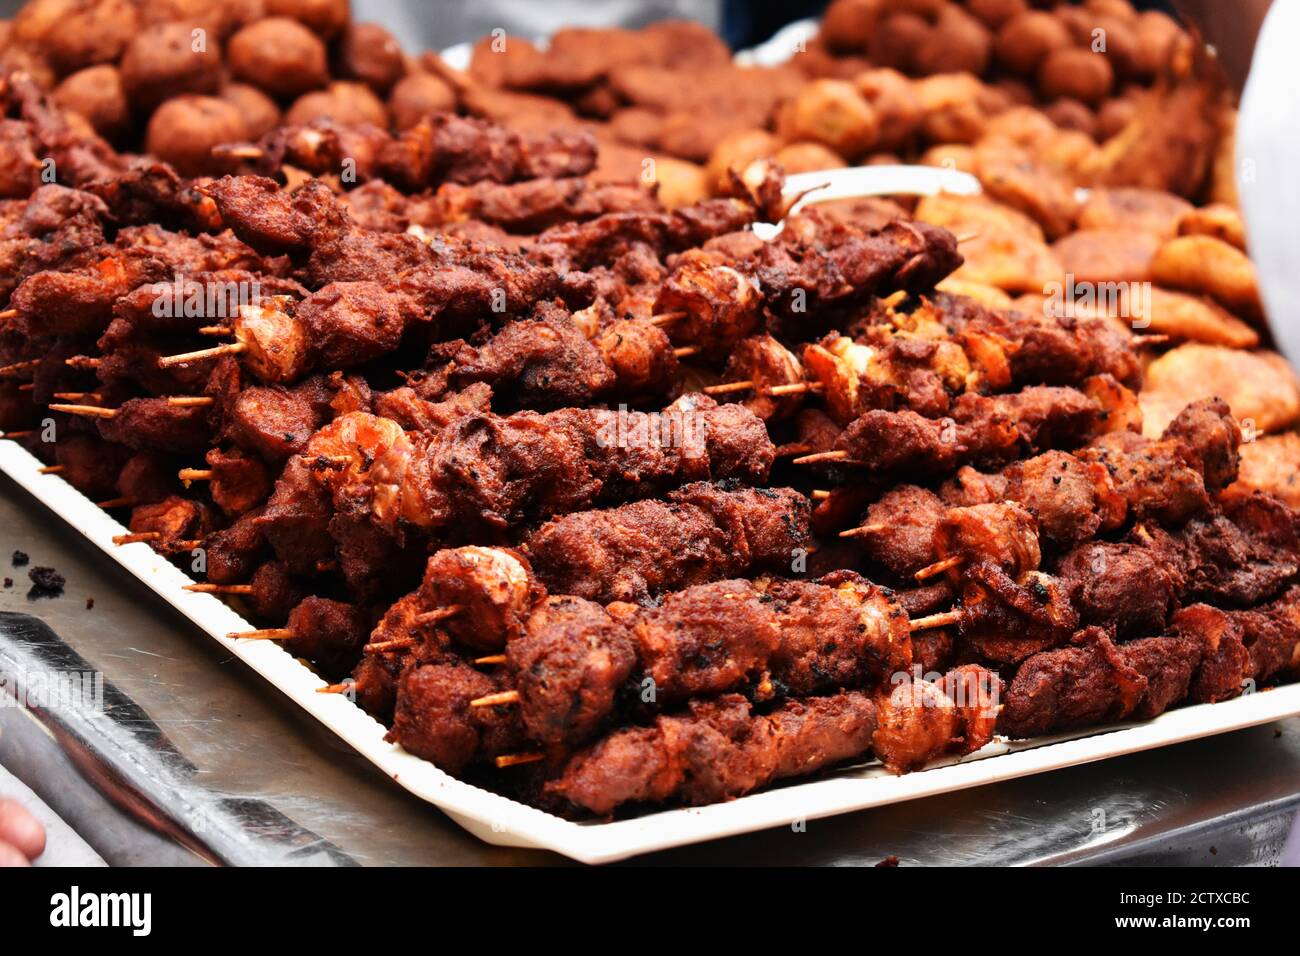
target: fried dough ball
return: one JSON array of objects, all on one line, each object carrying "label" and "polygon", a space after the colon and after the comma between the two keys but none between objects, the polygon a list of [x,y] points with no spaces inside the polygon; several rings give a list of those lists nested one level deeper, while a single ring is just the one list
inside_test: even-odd
[{"label": "fried dough ball", "polygon": [[931,29],[930,23],[924,18],[913,13],[899,12],[885,17],[878,22],[867,43],[868,58],[878,66],[913,72],[914,52],[928,36]]},{"label": "fried dough ball", "polygon": [[1046,11],[1030,10],[1012,17],[1003,23],[994,39],[993,49],[997,60],[1010,71],[1023,75],[1035,75],[1047,56],[1054,51],[1071,47],[1072,41],[1069,29],[1056,17]]},{"label": "fried dough ball", "polygon": [[1190,210],[1178,222],[1178,235],[1207,235],[1228,243],[1244,251],[1246,247],[1245,223],[1239,211],[1232,206],[1222,203],[1213,203],[1206,206]]},{"label": "fried dough ball", "polygon": [[983,134],[989,114],[988,89],[973,75],[965,73],[934,74],[916,81],[912,87],[921,104],[923,115],[921,134],[930,143],[973,143]]},{"label": "fried dough ball", "polygon": [[798,142],[785,145],[776,152],[773,158],[788,174],[793,174],[845,167],[846,161],[832,150],[819,143],[807,142]]},{"label": "fried dough ball", "polygon": [[1144,413],[1144,433],[1152,437],[1158,436],[1178,412],[1190,402],[1218,395],[1227,401],[1234,415],[1257,433],[1281,431],[1293,425],[1300,415],[1300,384],[1286,360],[1276,353],[1245,351],[1189,342],[1171,350],[1153,361],[1148,368],[1140,398]]},{"label": "fried dough ball", "polygon": [[224,171],[211,155],[212,148],[218,145],[247,140],[247,131],[238,108],[226,100],[205,96],[188,94],[167,101],[151,116],[146,133],[146,150],[173,165],[182,175],[195,176]]},{"label": "fried dough ball", "polygon": [[180,22],[202,27],[214,33],[218,39],[224,39],[241,27],[266,15],[263,0],[149,0],[139,4],[143,25],[173,22]]},{"label": "fried dough ball", "polygon": [[965,144],[942,144],[934,146],[927,150],[919,159],[920,164],[942,168],[953,169],[974,175],[977,169],[975,147]]},{"label": "fried dough ball", "polygon": [[12,23],[12,42],[16,45],[39,51],[44,59],[59,73],[68,73],[93,65],[116,60],[139,27],[139,15],[135,4],[128,0],[31,0],[20,8]]},{"label": "fried dough ball", "polygon": [[884,150],[897,150],[909,145],[924,116],[924,110],[910,80],[898,71],[887,68],[867,70],[854,77],[853,83],[876,112],[880,126],[877,148]]},{"label": "fried dough ball", "polygon": [[227,52],[230,70],[235,78],[255,85],[278,99],[290,99],[308,91],[325,86],[329,79],[325,46],[315,34],[296,20],[283,17],[271,17],[242,28],[230,39]]},{"label": "fried dough ball", "polygon": [[1121,96],[1107,99],[1097,110],[1094,134],[1097,139],[1104,141],[1120,133],[1137,115],[1138,107],[1137,103],[1133,98]]},{"label": "fried dough ball", "polygon": [[864,51],[884,7],[884,0],[836,0],[826,9],[819,27],[819,35],[831,51],[839,53],[860,53]]},{"label": "fried dough ball", "polygon": [[450,111],[456,109],[456,95],[450,86],[442,79],[432,74],[417,70],[409,73],[393,86],[388,99],[388,106],[394,127],[399,130],[409,129],[431,113]]},{"label": "fried dough ball", "polygon": [[[716,192],[726,187],[730,181],[728,170],[734,170],[738,173],[748,167],[754,160],[771,156],[780,148],[780,141],[771,133],[762,129],[752,128],[735,131],[722,138],[714,148],[707,162],[706,170],[711,189]],[[615,116],[615,128],[619,125],[617,121],[622,114],[634,112],[633,110],[624,110]],[[641,142],[621,135],[619,138],[629,142]]]},{"label": "fried dough ball", "polygon": [[357,125],[368,123],[383,129],[388,127],[388,112],[382,100],[364,83],[348,81],[334,81],[324,90],[311,91],[298,98],[285,114],[285,121],[292,125],[305,124],[319,117],[329,118],[346,125]]},{"label": "fried dough ball", "polygon": [[107,63],[80,70],[66,77],[52,93],[54,101],[61,108],[84,117],[101,137],[116,141],[129,130],[131,120],[130,107],[118,68]]},{"label": "fried dough ball", "polygon": [[1137,52],[1132,65],[1133,73],[1140,78],[1148,79],[1157,75],[1168,60],[1174,48],[1186,35],[1180,26],[1171,18],[1163,12],[1152,10],[1140,14],[1135,21],[1136,44]]},{"label": "fried dough ball", "polygon": [[822,79],[814,81],[801,89],[794,99],[782,109],[777,131],[788,140],[810,140],[821,143],[847,158],[856,158],[869,151],[877,142],[880,130],[880,120],[875,111],[852,83],[841,80]]},{"label": "fried dough ball", "polygon": [[671,157],[655,156],[653,170],[653,182],[657,188],[656,196],[666,208],[671,209],[697,202],[709,197],[708,176],[703,166]]},{"label": "fried dough ball", "polygon": [[1028,0],[968,0],[967,7],[972,15],[991,28],[996,28],[1015,17],[1029,10]]},{"label": "fried dough ball", "polygon": [[1065,98],[1057,100],[1045,107],[1043,113],[1059,128],[1081,132],[1095,139],[1097,134],[1097,117],[1088,106],[1077,100]]},{"label": "fried dough ball", "polygon": [[924,75],[943,72],[968,72],[979,76],[985,71],[991,58],[992,35],[985,25],[958,6],[950,5],[943,8],[934,24],[912,53],[911,67],[917,72]]},{"label": "fried dough ball", "polygon": [[1151,279],[1150,262],[1161,243],[1160,239],[1150,234],[1126,229],[1112,230],[1080,230],[1057,240],[1052,247],[1067,274],[1073,275],[1077,281],[1094,283],[1109,282],[1145,282]]},{"label": "fried dough ball", "polygon": [[1174,238],[1178,231],[1178,224],[1186,214],[1194,209],[1191,203],[1179,196],[1163,191],[1132,187],[1094,188],[1080,208],[1076,223],[1080,229],[1115,229],[1143,231],[1164,239]]},{"label": "fried dough ball", "polygon": [[340,72],[343,76],[364,82],[381,95],[385,95],[406,72],[405,58],[400,45],[392,34],[378,23],[354,23],[347,27],[340,39],[337,56]]},{"label": "fried dough ball", "polygon": [[1222,493],[1226,498],[1243,497],[1255,491],[1263,491],[1273,494],[1293,508],[1300,508],[1300,435],[1293,433],[1261,437],[1252,442],[1244,442],[1240,449],[1239,479]]},{"label": "fried dough ball", "polygon": [[1039,223],[1047,237],[1055,239],[1072,229],[1078,206],[1073,181],[1059,171],[1035,160],[1028,149],[998,138],[986,137],[975,146],[976,173],[991,197],[1027,214]]},{"label": "fried dough ball", "polygon": [[222,66],[219,44],[202,33],[200,28],[176,22],[151,25],[136,35],[127,47],[120,64],[122,83],[133,107],[141,113],[149,113],[165,100],[182,93],[210,94],[218,91],[222,77]]},{"label": "fried dough ball", "polygon": [[331,38],[343,30],[348,22],[350,14],[349,0],[265,0],[266,16],[290,18],[303,24],[317,34],[326,39]]},{"label": "fried dough ball", "polygon": [[1149,333],[1167,335],[1175,339],[1199,342],[1236,349],[1255,348],[1259,343],[1259,334],[1247,324],[1211,301],[1188,294],[1151,286],[1149,315],[1143,328]]},{"label": "fried dough ball", "polygon": [[1176,288],[1208,295],[1232,311],[1249,316],[1263,314],[1255,266],[1241,250],[1226,242],[1208,235],[1186,235],[1167,241],[1157,252],[1151,264],[1153,278],[1159,283]]},{"label": "fried dough ball", "polygon": [[243,119],[248,138],[257,139],[274,129],[281,121],[281,112],[276,103],[262,91],[251,85],[240,83],[229,83],[220,92],[218,97],[231,103],[238,108]]},{"label": "fried dough ball", "polygon": [[1039,67],[1038,76],[1040,91],[1048,98],[1072,98],[1091,105],[1101,102],[1110,92],[1114,83],[1115,71],[1106,56],[1083,48],[1066,48],[1050,52]]},{"label": "fried dough ball", "polygon": [[24,72],[31,76],[34,82],[43,89],[52,88],[57,82],[58,78],[54,70],[42,56],[30,49],[12,44],[0,51],[0,75],[7,75],[13,72]]},{"label": "fried dough ball", "polygon": [[[630,107],[617,110],[611,116],[609,122],[609,133],[618,141],[637,145],[650,146],[657,142],[665,121],[663,115],[651,109],[640,107]],[[741,130],[729,134],[720,140],[715,149],[731,137],[756,132],[753,130]]]}]

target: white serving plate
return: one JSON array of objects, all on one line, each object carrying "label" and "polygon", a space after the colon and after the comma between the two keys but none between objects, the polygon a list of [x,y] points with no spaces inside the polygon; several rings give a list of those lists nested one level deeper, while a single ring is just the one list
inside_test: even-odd
[{"label": "white serving plate", "polygon": [[788,785],[711,806],[663,811],[609,823],[568,821],[460,781],[384,740],[385,728],[344,696],[316,692],[325,682],[274,642],[229,640],[225,634],[252,629],[252,625],[216,597],[182,590],[193,580],[144,544],[114,545],[111,538],[128,530],[60,477],[38,473],[42,463],[15,442],[0,440],[0,468],[113,559],[405,789],[443,810],[460,825],[488,843],[549,849],[585,863],[604,863],[654,851],[967,788],[1209,736],[1300,714],[1300,683],[1267,690],[1222,703],[1181,708],[1144,723],[1119,725],[1027,741],[995,741],[977,753],[902,776],[890,775],[874,764],[845,769],[808,782]]}]

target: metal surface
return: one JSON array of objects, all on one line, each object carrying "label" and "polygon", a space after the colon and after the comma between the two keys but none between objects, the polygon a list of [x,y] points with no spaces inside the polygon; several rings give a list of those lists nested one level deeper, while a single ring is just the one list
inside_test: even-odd
[{"label": "metal surface", "polygon": [[[14,578],[14,586],[0,590],[0,609],[36,615],[143,711],[194,771],[183,783],[226,805],[270,808],[342,853],[334,862],[463,865],[564,863],[556,854],[490,846],[475,839],[436,810],[407,795],[268,686],[9,481],[0,476],[0,575]],[[908,863],[1191,862],[1207,864],[1274,863],[1300,799],[1300,718],[1209,739],[1034,777],[641,857],[635,863],[690,864],[872,864],[891,854]],[[98,794],[50,737],[14,708],[1,708],[0,760],[79,830],[109,863],[202,861]],[[16,548],[29,553],[33,564],[52,565],[67,577],[66,593],[58,599],[28,600],[25,569],[9,569],[9,553]],[[241,821],[253,841],[266,838],[270,855],[281,847],[256,814]]]}]

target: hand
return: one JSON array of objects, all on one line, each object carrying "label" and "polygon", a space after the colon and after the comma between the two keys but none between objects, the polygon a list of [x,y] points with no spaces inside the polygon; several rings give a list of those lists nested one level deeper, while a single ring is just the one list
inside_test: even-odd
[{"label": "hand", "polygon": [[45,831],[40,822],[17,802],[11,799],[0,798],[0,867],[18,867],[27,866],[42,853],[45,847]]}]

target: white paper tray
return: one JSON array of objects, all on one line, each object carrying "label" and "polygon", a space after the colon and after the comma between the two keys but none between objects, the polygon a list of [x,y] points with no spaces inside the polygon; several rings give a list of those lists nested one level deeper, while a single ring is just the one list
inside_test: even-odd
[{"label": "white paper tray", "polygon": [[251,629],[251,625],[217,598],[182,590],[191,579],[144,544],[114,545],[111,538],[128,530],[59,477],[38,473],[42,463],[13,441],[0,441],[0,468],[204,631],[408,791],[440,808],[470,832],[493,844],[546,848],[583,862],[603,863],[653,851],[986,784],[1221,733],[1300,714],[1300,684],[1268,690],[1223,703],[1181,708],[1148,722],[1022,742],[993,742],[978,753],[903,776],[893,776],[872,765],[841,771],[813,781],[781,787],[713,806],[665,811],[610,823],[580,823],[568,821],[459,781],[384,740],[385,728],[343,696],[316,693],[325,682],[271,641],[228,641],[226,633]]}]

